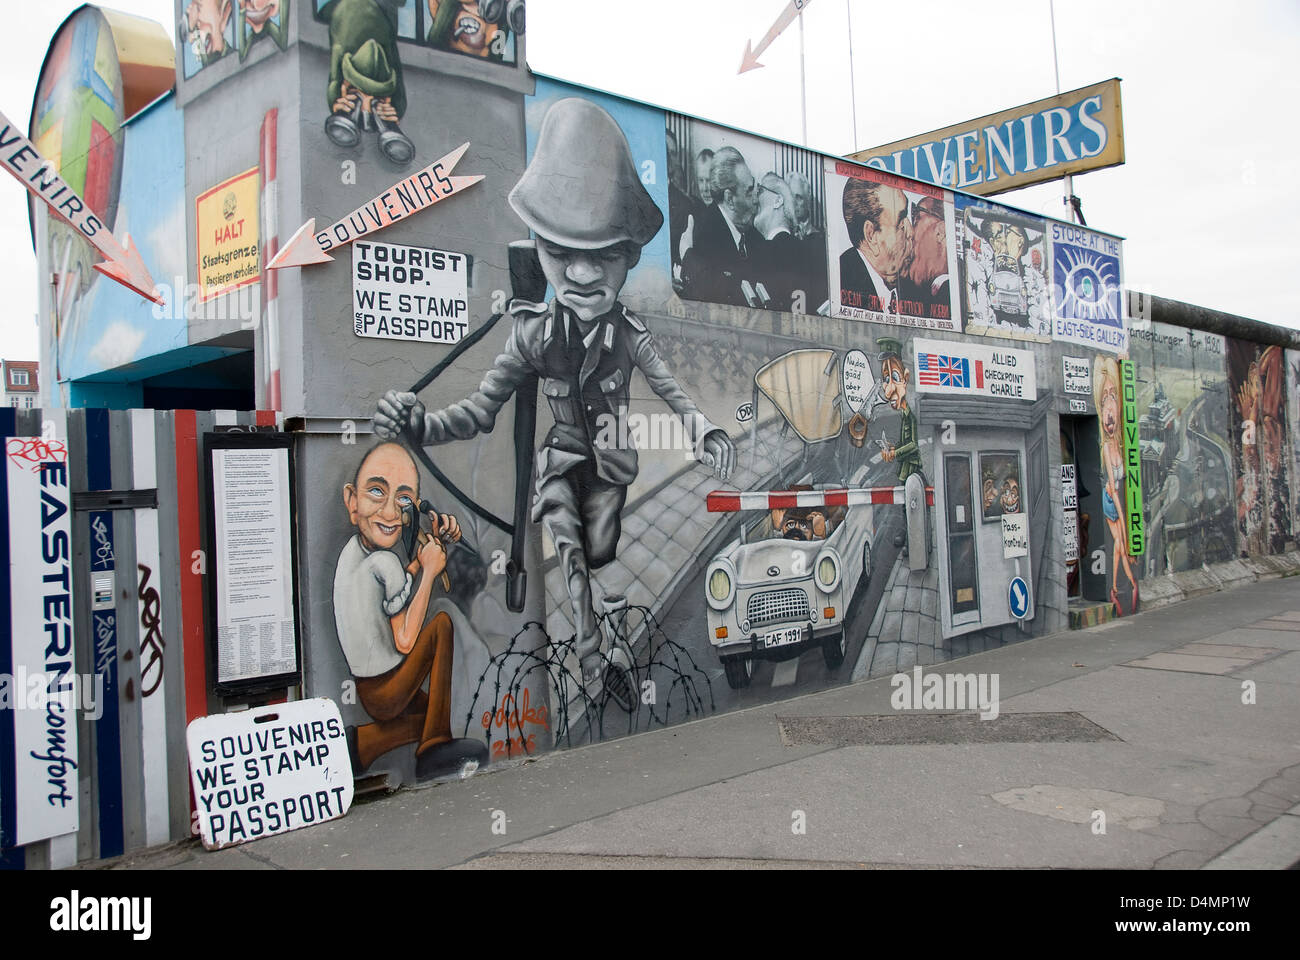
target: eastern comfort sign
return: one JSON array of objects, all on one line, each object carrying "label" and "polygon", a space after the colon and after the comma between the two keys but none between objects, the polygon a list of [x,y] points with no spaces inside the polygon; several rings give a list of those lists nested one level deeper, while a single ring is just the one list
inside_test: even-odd
[{"label": "eastern comfort sign", "polygon": [[854,154],[849,158],[879,169],[939,185],[987,196],[1088,171],[1124,163],[1120,81],[1116,78],[970,121]]},{"label": "eastern comfort sign", "polygon": [[3,790],[12,794],[3,826],[5,846],[15,846],[74,832],[78,829],[78,678],[73,672],[73,592],[71,562],[71,516],[70,467],[64,442],[33,437],[6,439],[5,483],[7,491],[9,617],[10,676],[0,678],[0,724],[12,724],[14,780],[3,784]]}]

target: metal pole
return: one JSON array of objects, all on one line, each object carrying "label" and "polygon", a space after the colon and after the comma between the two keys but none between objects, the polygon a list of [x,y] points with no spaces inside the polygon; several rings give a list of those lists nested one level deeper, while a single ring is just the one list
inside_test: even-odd
[{"label": "metal pole", "polygon": [[[1061,91],[1059,71],[1059,58],[1057,48],[1054,9],[1054,0],[1049,0],[1049,7],[1051,22],[1052,40],[1056,89],[1058,96]],[[1075,210],[1072,200],[1074,195],[1071,175],[1066,175],[1064,179],[1065,195],[1063,201],[1069,210],[1071,222],[1077,222]]]},{"label": "metal pole", "polygon": [[808,147],[807,118],[806,82],[803,12],[801,7],[798,17],[799,23],[801,70],[801,93],[803,136],[803,146]]},{"label": "metal pole", "polygon": [[848,23],[848,34],[850,77],[851,105],[853,116],[853,148],[856,153],[859,144],[857,126],[856,92],[852,40],[851,0],[846,0],[846,12]]}]

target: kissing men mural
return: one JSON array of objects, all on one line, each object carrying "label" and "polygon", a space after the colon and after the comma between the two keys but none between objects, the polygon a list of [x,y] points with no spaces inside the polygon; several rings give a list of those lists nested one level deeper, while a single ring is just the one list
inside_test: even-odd
[{"label": "kissing men mural", "polygon": [[938,330],[961,330],[957,300],[956,235],[952,195],[941,188],[915,183],[878,170],[841,161],[827,161],[826,172],[830,252],[839,251],[838,259],[831,259],[831,291],[835,316]]}]

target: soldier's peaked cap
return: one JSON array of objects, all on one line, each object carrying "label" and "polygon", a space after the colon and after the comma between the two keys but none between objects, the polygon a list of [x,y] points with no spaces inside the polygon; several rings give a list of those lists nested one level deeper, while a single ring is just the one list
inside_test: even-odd
[{"label": "soldier's peaked cap", "polygon": [[554,103],[546,113],[531,162],[507,199],[520,218],[539,236],[559,245],[579,249],[598,249],[626,240],[643,247],[663,226],[663,214],[643,186],[625,136],[613,118],[601,107],[585,99],[569,98]]}]

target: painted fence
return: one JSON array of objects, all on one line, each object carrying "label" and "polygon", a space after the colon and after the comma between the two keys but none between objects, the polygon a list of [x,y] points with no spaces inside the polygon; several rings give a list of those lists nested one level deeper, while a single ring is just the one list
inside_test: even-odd
[{"label": "painted fence", "polygon": [[[189,721],[226,707],[210,699],[205,621],[207,599],[206,488],[203,436],[207,433],[276,425],[275,413],[219,411],[0,410],[0,437],[7,442],[0,494],[12,506],[31,473],[49,488],[50,475],[67,476],[69,541],[46,540],[46,553],[66,559],[71,597],[72,674],[78,678],[75,731],[65,727],[63,742],[76,766],[67,791],[75,796],[75,815],[59,822],[76,830],[37,840],[39,815],[20,807],[19,800],[42,799],[41,790],[14,788],[19,763],[32,757],[27,676],[41,666],[14,661],[32,640],[20,615],[33,608],[29,597],[10,594],[11,574],[41,560],[39,547],[10,549],[28,518],[7,508],[0,536],[0,566],[6,567],[0,606],[6,637],[0,645],[0,681],[8,686],[0,714],[0,864],[9,868],[66,866],[80,860],[111,857],[191,835],[192,807],[183,732]],[[52,530],[57,507],[42,499],[39,518]],[[39,758],[54,755],[48,740],[40,740]],[[61,608],[47,600],[47,617]]]}]

